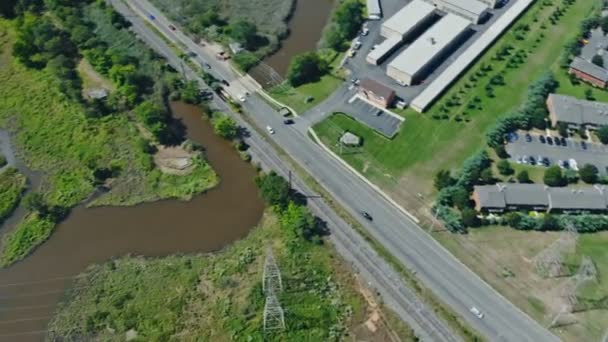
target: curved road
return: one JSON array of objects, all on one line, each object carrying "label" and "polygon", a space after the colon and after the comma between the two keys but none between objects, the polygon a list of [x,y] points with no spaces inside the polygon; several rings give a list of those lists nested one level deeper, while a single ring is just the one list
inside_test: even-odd
[{"label": "curved road", "polygon": [[[369,233],[403,264],[408,266],[431,291],[460,315],[472,326],[491,341],[558,341],[559,339],[508,301],[453,256],[406,215],[359,177],[330,155],[307,136],[308,122],[299,117],[293,126],[284,126],[281,118],[271,106],[257,96],[250,96],[242,106],[258,127],[273,126],[276,132],[271,138],[322,185],[344,207],[367,229]],[[217,61],[207,50],[200,47],[179,30],[171,30],[169,21],[146,0],[135,0],[127,2],[135,11],[147,18],[150,13],[156,18],[148,21],[171,40],[182,44],[212,66],[211,72],[232,83],[228,91],[238,96],[243,88],[252,93],[257,90],[253,84],[235,74],[227,63]],[[485,317],[480,319],[468,312],[473,305],[485,313]],[[374,218],[372,223],[359,216],[360,209],[369,212]]]}]

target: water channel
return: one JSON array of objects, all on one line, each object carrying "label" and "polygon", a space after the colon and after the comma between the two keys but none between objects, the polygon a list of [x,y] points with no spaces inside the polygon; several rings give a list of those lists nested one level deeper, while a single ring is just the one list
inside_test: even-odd
[{"label": "water channel", "polygon": [[[298,54],[309,51],[313,51],[317,49],[317,45],[321,38],[323,30],[327,24],[336,0],[296,0],[295,9],[288,23],[289,35],[286,39],[282,41],[280,49],[264,60],[265,64],[255,68],[251,71],[251,75],[261,84],[264,86],[270,83],[276,83],[276,76],[281,78],[285,77],[290,62],[293,57]],[[274,71],[277,75],[273,77]],[[274,70],[269,70],[269,67]]]},{"label": "water channel", "polygon": [[201,119],[200,108],[180,103],[172,104],[175,117],[183,122],[187,129],[187,137],[204,146],[208,160],[221,179],[219,186],[188,201],[167,200],[127,207],[75,208],[66,220],[58,226],[50,239],[24,260],[6,269],[0,270],[0,341],[39,341],[44,337],[43,332],[66,288],[72,284],[72,277],[81,272],[90,264],[104,262],[111,258],[129,254],[151,256],[160,256],[176,253],[187,253],[215,251],[245,236],[260,220],[264,207],[254,183],[255,170],[251,165],[241,160],[231,144],[215,135],[209,123]]}]

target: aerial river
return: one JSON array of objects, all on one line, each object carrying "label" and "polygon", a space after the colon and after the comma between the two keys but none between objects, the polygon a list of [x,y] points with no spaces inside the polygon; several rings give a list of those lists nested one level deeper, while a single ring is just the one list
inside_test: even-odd
[{"label": "aerial river", "polygon": [[241,160],[231,144],[215,135],[210,125],[201,118],[202,113],[198,107],[179,103],[172,104],[175,117],[183,122],[187,129],[187,137],[204,146],[208,160],[221,179],[219,186],[188,201],[166,200],[129,207],[108,207],[86,208],[82,206],[73,209],[68,218],[59,225],[50,238],[30,256],[8,268],[0,270],[0,341],[39,341],[43,339],[47,324],[67,288],[72,284],[74,276],[83,271],[90,264],[104,262],[112,258],[127,255],[161,256],[176,253],[194,253],[215,251],[245,236],[260,220],[264,207],[254,183],[255,171],[251,165]]}]

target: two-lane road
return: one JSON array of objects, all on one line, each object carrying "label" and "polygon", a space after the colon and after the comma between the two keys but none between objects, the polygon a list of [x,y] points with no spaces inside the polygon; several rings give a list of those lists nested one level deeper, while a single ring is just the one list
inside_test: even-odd
[{"label": "two-lane road", "polygon": [[[320,183],[343,206],[348,209],[353,216],[357,218],[373,237],[386,247],[398,260],[415,272],[425,285],[437,296],[459,314],[472,326],[492,341],[557,341],[558,338],[545,329],[500,295],[447,251],[407,216],[346,167],[327,153],[306,135],[307,122],[298,118],[294,126],[284,126],[281,118],[271,106],[257,96],[250,96],[242,106],[258,127],[273,126],[276,132],[272,137],[279,146],[283,149]],[[230,82],[237,82],[238,77],[225,63],[217,61],[178,29],[174,30],[169,29],[170,22],[150,4],[144,0],[134,0],[128,2],[141,15],[153,14],[157,19],[150,22],[168,38],[181,43],[197,54],[212,66],[212,72]],[[468,311],[474,306],[485,312],[485,317],[481,320]],[[361,209],[369,212],[374,218],[372,222],[363,219],[360,214]]]}]

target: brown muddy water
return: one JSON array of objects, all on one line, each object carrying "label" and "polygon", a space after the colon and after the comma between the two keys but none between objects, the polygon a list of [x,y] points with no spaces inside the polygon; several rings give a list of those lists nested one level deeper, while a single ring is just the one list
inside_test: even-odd
[{"label": "brown muddy water", "polygon": [[[281,77],[285,77],[291,59],[296,55],[308,51],[313,51],[317,49],[317,45],[321,38],[323,30],[328,21],[336,0],[296,0],[295,9],[288,23],[289,35],[282,43],[280,49],[264,60],[265,64],[273,69]],[[266,66],[262,65],[251,70],[251,75],[264,86],[269,82],[273,82],[271,73]]]},{"label": "brown muddy water", "polygon": [[129,254],[151,256],[160,256],[176,253],[187,253],[215,251],[246,235],[260,220],[264,207],[254,183],[255,170],[251,165],[241,160],[231,144],[215,135],[210,125],[201,119],[200,108],[179,103],[173,103],[174,116],[182,121],[187,128],[187,137],[205,147],[208,160],[221,179],[220,185],[204,194],[196,196],[190,201],[167,200],[127,207],[75,208],[67,219],[57,227],[50,239],[24,260],[7,269],[0,270],[0,341],[41,341],[44,337],[47,324],[64,292],[72,283],[72,277],[83,271],[90,264],[103,262],[112,258]]}]

